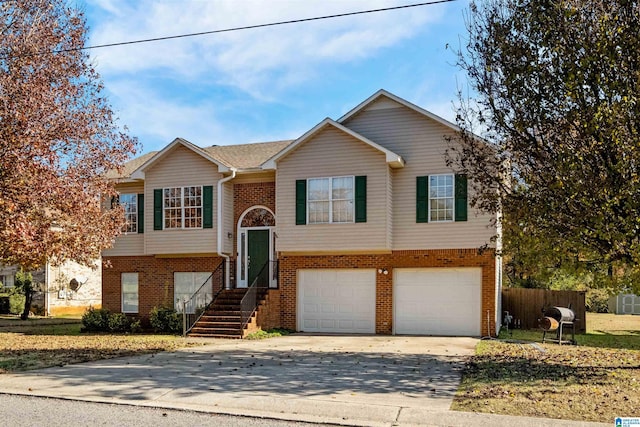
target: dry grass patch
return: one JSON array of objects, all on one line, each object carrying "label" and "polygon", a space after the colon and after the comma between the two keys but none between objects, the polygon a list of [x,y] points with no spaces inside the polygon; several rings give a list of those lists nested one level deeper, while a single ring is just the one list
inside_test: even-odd
[{"label": "dry grass patch", "polygon": [[0,373],[15,372],[118,357],[130,356],[163,351],[169,351],[184,347],[199,345],[177,336],[163,335],[88,334],[80,333],[80,323],[59,325],[19,325],[4,327],[0,329]]},{"label": "dry grass patch", "polygon": [[611,423],[616,416],[637,416],[640,405],[640,322],[640,318],[631,316],[613,318],[609,315],[591,315],[587,318],[588,334],[576,336],[579,346],[526,343],[526,339],[541,341],[541,331],[514,331],[513,339],[521,342],[483,341],[478,345],[475,355],[465,370],[462,383],[452,407],[456,410],[527,416],[603,422]]}]

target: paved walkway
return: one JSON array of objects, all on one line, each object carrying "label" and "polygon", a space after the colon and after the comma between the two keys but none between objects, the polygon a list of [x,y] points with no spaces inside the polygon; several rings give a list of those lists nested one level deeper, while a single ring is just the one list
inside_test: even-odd
[{"label": "paved walkway", "polygon": [[90,401],[192,410],[217,413],[360,426],[406,426],[415,425],[454,426],[485,425],[498,426],[594,426],[598,424],[456,412],[448,411],[458,385],[465,357],[472,354],[477,340],[468,338],[400,337],[368,336],[324,336],[296,334],[286,337],[257,341],[212,340],[205,346],[175,352],[107,360],[0,376],[0,392]]}]

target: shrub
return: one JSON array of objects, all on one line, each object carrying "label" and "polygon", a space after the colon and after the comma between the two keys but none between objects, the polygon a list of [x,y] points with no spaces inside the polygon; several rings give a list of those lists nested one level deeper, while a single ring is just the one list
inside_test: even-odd
[{"label": "shrub", "polygon": [[108,331],[110,328],[110,323],[109,319],[110,315],[110,310],[102,308],[98,309],[91,307],[82,315],[82,323],[85,331]]},{"label": "shrub", "polygon": [[109,331],[114,332],[125,332],[129,331],[130,325],[130,320],[125,314],[121,313],[113,313],[108,316],[108,327]]},{"label": "shrub", "polygon": [[130,326],[130,332],[133,333],[138,333],[142,332],[141,321],[138,319],[134,319],[136,320],[131,321]]},{"label": "shrub", "polygon": [[610,296],[608,291],[605,289],[588,289],[585,296],[585,303],[587,312],[604,313],[608,313],[608,301]]},{"label": "shrub", "polygon": [[10,312],[10,297],[7,295],[0,295],[0,314],[9,314]]},{"label": "shrub", "polygon": [[182,333],[182,315],[172,308],[166,307],[154,307],[150,313],[150,323],[155,332],[160,333],[167,333],[178,334]]},{"label": "shrub", "polygon": [[9,306],[10,306],[9,310],[11,314],[19,314],[23,313],[24,309],[25,301],[26,300],[25,295],[17,292],[12,292],[9,297]]}]

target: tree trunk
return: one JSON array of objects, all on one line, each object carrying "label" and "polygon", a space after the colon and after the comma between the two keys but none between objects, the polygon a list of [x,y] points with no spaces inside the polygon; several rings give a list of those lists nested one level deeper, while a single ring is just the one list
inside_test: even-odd
[{"label": "tree trunk", "polygon": [[33,291],[30,289],[25,289],[25,303],[23,312],[21,316],[21,320],[27,320],[28,318],[32,302],[33,296]]}]

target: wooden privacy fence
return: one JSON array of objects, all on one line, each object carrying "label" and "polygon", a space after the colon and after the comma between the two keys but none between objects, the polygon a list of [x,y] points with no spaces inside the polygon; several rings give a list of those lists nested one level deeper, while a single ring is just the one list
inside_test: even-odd
[{"label": "wooden privacy fence", "polygon": [[502,292],[502,309],[501,318],[504,319],[504,312],[508,311],[513,318],[514,324],[509,327],[518,326],[522,329],[539,329],[538,321],[542,316],[542,309],[550,306],[570,307],[574,312],[578,320],[575,324],[575,329],[576,333],[586,333],[586,322],[585,291],[557,291],[541,289],[509,288],[505,288]]}]

